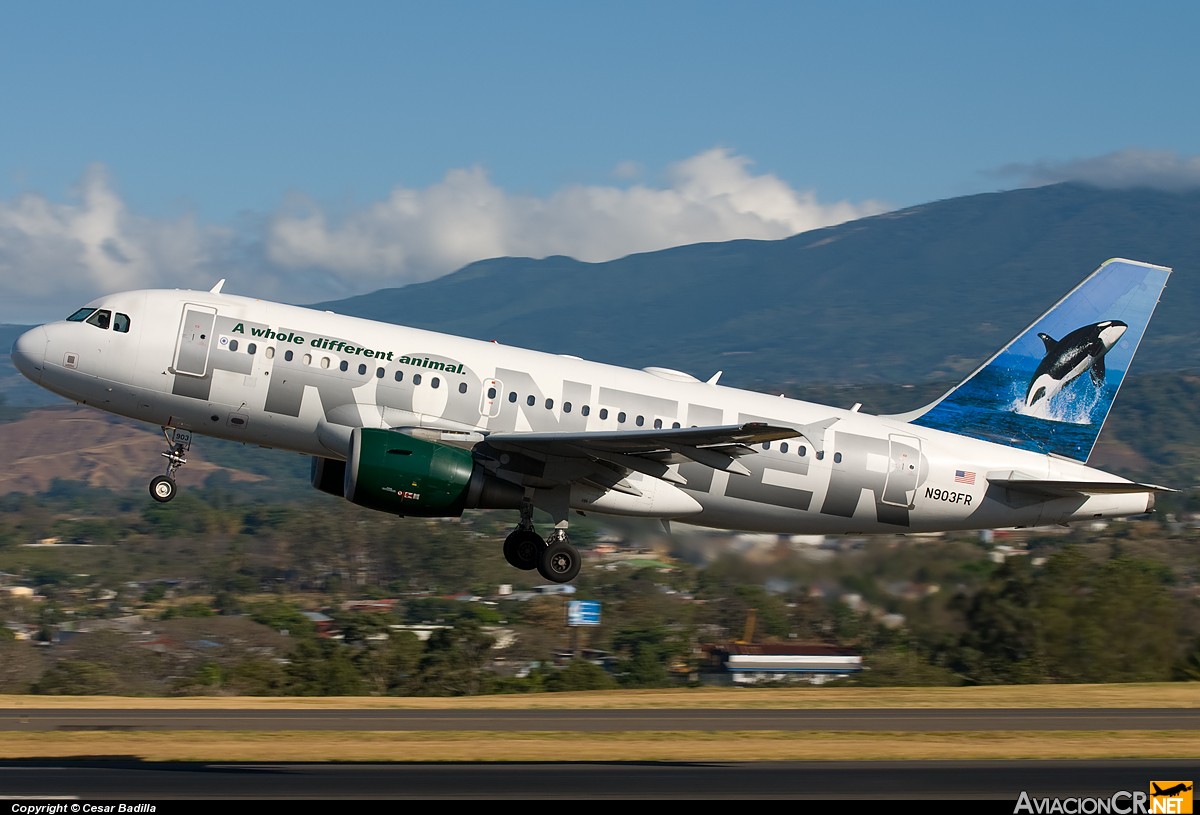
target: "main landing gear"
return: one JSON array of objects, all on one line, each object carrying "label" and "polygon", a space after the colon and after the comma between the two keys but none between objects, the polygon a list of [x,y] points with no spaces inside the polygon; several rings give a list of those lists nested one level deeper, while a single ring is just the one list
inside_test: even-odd
[{"label": "main landing gear", "polygon": [[505,539],[503,549],[504,555],[509,564],[518,569],[529,571],[535,569],[547,580],[557,583],[568,583],[578,575],[582,560],[577,549],[568,540],[565,522],[558,526],[543,540],[534,529],[532,520],[533,508],[532,501],[526,497],[522,502],[520,519],[517,526]]},{"label": "main landing gear", "polygon": [[165,475],[159,475],[152,479],[149,486],[150,493],[154,500],[163,503],[171,501],[177,493],[176,483],[174,479],[175,472],[187,461],[185,454],[190,449],[191,441],[191,432],[176,428],[169,435],[167,427],[162,427],[163,435],[170,447],[169,451],[160,454],[169,460]]}]

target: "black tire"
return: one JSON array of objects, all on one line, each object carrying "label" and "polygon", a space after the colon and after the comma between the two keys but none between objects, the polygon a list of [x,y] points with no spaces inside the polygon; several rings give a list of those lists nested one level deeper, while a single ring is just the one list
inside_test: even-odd
[{"label": "black tire", "polygon": [[542,551],[545,545],[541,538],[532,530],[522,530],[518,529],[509,534],[505,539],[503,549],[505,559],[512,566],[520,570],[529,571],[537,568]]},{"label": "black tire", "polygon": [[539,573],[547,580],[557,583],[567,583],[577,576],[581,567],[581,558],[577,549],[565,541],[555,541],[544,548],[537,566]]},{"label": "black tire", "polygon": [[165,503],[171,501],[175,496],[177,492],[176,485],[174,481],[166,476],[162,475],[156,477],[150,482],[149,491],[154,500],[161,503]]}]

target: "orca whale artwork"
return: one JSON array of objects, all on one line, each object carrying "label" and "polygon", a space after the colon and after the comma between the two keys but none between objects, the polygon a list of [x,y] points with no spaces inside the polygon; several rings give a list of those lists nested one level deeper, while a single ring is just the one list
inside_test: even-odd
[{"label": "orca whale artwork", "polygon": [[1111,407],[1167,279],[1168,270],[1124,261],[1108,262],[931,409],[913,420],[917,424],[993,440],[1023,449],[1086,461]]}]

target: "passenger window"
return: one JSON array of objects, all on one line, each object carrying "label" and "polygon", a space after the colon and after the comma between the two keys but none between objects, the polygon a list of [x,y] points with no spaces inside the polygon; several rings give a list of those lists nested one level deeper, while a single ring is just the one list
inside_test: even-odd
[{"label": "passenger window", "polygon": [[113,330],[122,333],[128,333],[130,326],[130,320],[129,316],[118,312],[115,316],[113,323]]},{"label": "passenger window", "polygon": [[549,398],[545,400],[545,406],[547,410],[553,410],[554,400]]},{"label": "passenger window", "polygon": [[487,394],[489,400],[497,398],[497,391],[495,387],[489,387]]},{"label": "passenger window", "polygon": [[393,378],[397,382],[401,382],[403,379],[403,372],[397,370]]},{"label": "passenger window", "polygon": [[564,413],[571,413],[572,407],[572,403],[568,401],[563,403],[562,409]]},{"label": "passenger window", "polygon": [[247,354],[253,355],[256,353],[257,347],[255,343],[249,343],[247,347]]},{"label": "passenger window", "polygon": [[517,399],[517,395],[515,391],[509,393],[508,398],[509,403],[516,403]]},{"label": "passenger window", "polygon": [[440,377],[433,377],[431,380],[430,387],[433,389],[438,389],[440,386]]},{"label": "passenger window", "polygon": [[331,362],[330,357],[322,357],[320,362],[320,366],[322,369],[326,369],[330,368]]},{"label": "passenger window", "polygon": [[644,425],[644,416],[638,415],[635,420],[635,424],[640,427]]},{"label": "passenger window", "polygon": [[267,346],[264,353],[267,359],[273,359],[275,352],[275,348],[272,346]]},{"label": "passenger window", "polygon": [[673,422],[672,424],[672,428],[676,429],[680,429],[682,425],[678,422]]},{"label": "passenger window", "polygon": [[534,406],[536,402],[536,397],[530,394],[527,398],[527,404],[530,406]]},{"label": "passenger window", "polygon": [[339,367],[340,372],[347,372],[349,369],[349,365],[347,360],[341,360]]},{"label": "passenger window", "polygon": [[654,428],[657,429],[661,429],[663,425],[663,423],[661,419],[656,419],[654,423]]},{"label": "passenger window", "polygon": [[805,457],[807,453],[807,449],[805,445],[801,445],[798,449],[798,455],[801,457]]},{"label": "passenger window", "polygon": [[785,454],[788,452],[789,446],[787,442],[781,442],[780,447],[780,452]]},{"label": "passenger window", "polygon": [[294,356],[293,350],[289,350],[285,351],[284,357],[285,361],[289,362],[293,360]]},{"label": "passenger window", "polygon": [[107,310],[98,310],[87,319],[86,322],[105,330],[109,329],[111,317],[111,312]]},{"label": "passenger window", "polygon": [[590,406],[585,404],[581,409],[581,414],[586,417],[590,415]]},{"label": "passenger window", "polygon": [[414,386],[421,384],[422,378],[422,374],[414,374],[412,378],[412,382]]},{"label": "passenger window", "polygon": [[231,352],[236,352],[239,345],[238,340],[234,339],[229,341],[228,348]]},{"label": "passenger window", "polygon": [[[458,389],[461,394],[466,394],[468,389],[467,382],[461,382]],[[493,391],[494,393],[494,388]]]},{"label": "passenger window", "polygon": [[602,420],[606,420],[608,417],[608,412],[607,408],[601,408],[599,412],[599,418]]},{"label": "passenger window", "polygon": [[842,463],[842,454],[839,452],[835,452],[833,459],[835,463]]},{"label": "passenger window", "polygon": [[367,371],[367,366],[363,363],[358,366],[358,375],[365,375]]},{"label": "passenger window", "polygon": [[306,353],[303,357],[303,362],[306,366],[310,366],[312,363],[312,358],[311,354]]},{"label": "passenger window", "polygon": [[385,375],[385,369],[382,367],[377,367],[376,373],[376,377],[382,379]]},{"label": "passenger window", "polygon": [[621,424],[625,423],[626,419],[626,413],[622,411],[618,415],[617,422]]}]

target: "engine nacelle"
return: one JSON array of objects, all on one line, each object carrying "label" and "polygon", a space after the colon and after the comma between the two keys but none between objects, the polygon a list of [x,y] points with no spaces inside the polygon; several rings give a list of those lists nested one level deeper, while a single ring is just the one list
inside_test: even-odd
[{"label": "engine nacelle", "polygon": [[[312,482],[317,489],[341,495],[353,503],[373,509],[410,517],[456,517],[469,508],[520,508],[523,491],[518,485],[494,477],[476,463],[470,451],[413,437],[397,431],[371,428],[355,428],[352,433],[348,461],[313,459]],[[339,473],[343,477],[339,490],[334,484]]]}]

